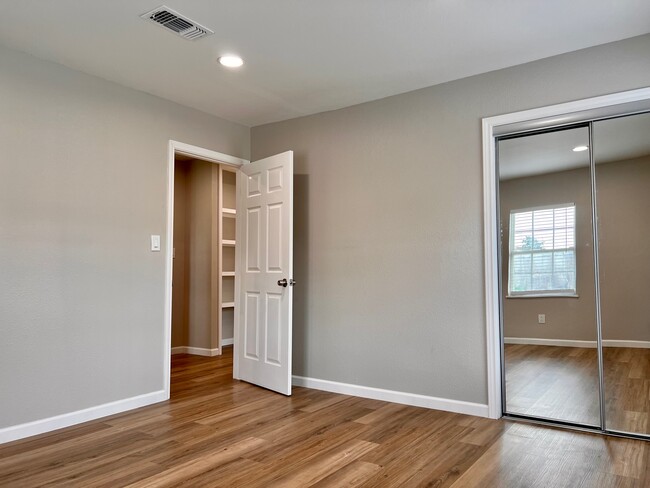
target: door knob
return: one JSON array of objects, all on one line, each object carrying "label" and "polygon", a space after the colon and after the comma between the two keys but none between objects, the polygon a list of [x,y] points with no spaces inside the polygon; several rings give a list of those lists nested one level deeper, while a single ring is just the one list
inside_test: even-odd
[{"label": "door knob", "polygon": [[288,284],[287,279],[280,279],[282,280],[278,280],[277,284],[280,286],[285,287],[287,287]]},{"label": "door knob", "polygon": [[289,285],[292,286],[293,286],[297,283],[296,282],[294,279],[290,279],[289,281]]}]

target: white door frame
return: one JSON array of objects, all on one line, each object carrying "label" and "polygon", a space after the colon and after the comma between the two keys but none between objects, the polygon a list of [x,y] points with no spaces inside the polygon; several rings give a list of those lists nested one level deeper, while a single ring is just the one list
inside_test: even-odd
[{"label": "white door frame", "polygon": [[[171,363],[172,293],[173,249],[174,198],[174,188],[175,154],[181,154],[214,163],[239,167],[251,161],[236,157],[181,142],[170,140],[168,144],[167,187],[167,216],[165,260],[165,292],[164,325],[163,367],[164,381],[164,392],[165,400],[170,398]],[[237,327],[237,317],[235,317],[235,330]]]},{"label": "white door frame", "polygon": [[500,311],[498,253],[498,231],[497,186],[495,142],[495,130],[501,126],[517,123],[534,121],[552,117],[557,119],[556,124],[562,123],[562,118],[580,112],[609,107],[626,103],[650,100],[650,87],[586,99],[486,118],[482,119],[483,153],[484,215],[485,287],[486,301],[488,400],[488,417],[495,419],[502,417],[502,398],[500,326]]}]

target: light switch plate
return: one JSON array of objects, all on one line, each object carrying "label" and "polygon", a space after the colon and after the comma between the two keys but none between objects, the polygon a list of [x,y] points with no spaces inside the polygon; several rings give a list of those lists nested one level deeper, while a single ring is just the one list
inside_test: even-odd
[{"label": "light switch plate", "polygon": [[541,324],[545,324],[546,322],[546,318],[545,314],[538,314],[538,323]]},{"label": "light switch plate", "polygon": [[158,252],[161,250],[161,242],[160,235],[151,235],[151,251]]}]

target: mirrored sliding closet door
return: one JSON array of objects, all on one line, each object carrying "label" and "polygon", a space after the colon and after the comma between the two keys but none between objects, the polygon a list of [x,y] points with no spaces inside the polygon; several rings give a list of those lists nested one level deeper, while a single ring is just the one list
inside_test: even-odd
[{"label": "mirrored sliding closet door", "polygon": [[503,355],[504,412],[509,414],[596,427],[600,427],[600,387],[596,306],[592,187],[590,167],[590,136],[588,124],[571,128],[546,131],[532,134],[500,137],[497,142],[499,191],[501,279],[501,307]]},{"label": "mirrored sliding closet door", "polygon": [[595,117],[562,127],[548,127],[498,136],[496,143],[499,205],[500,308],[502,355],[503,413],[509,416],[537,420],[650,439],[650,114],[646,105],[641,109]]},{"label": "mirrored sliding closet door", "polygon": [[639,434],[650,434],[650,168],[650,113],[593,122],[596,198],[598,214],[599,267],[603,346],[605,423],[608,430]]}]

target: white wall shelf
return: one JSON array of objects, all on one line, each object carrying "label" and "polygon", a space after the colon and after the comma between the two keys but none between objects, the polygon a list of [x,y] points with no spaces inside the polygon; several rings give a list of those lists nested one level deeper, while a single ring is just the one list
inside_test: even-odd
[{"label": "white wall shelf", "polygon": [[226,167],[222,165],[219,180],[219,216],[220,230],[219,243],[221,283],[219,289],[219,314],[220,318],[219,333],[221,344],[233,344],[234,324],[236,312],[235,307],[235,272],[236,266],[235,259],[236,251],[235,247],[236,229],[236,184],[237,174]]}]

